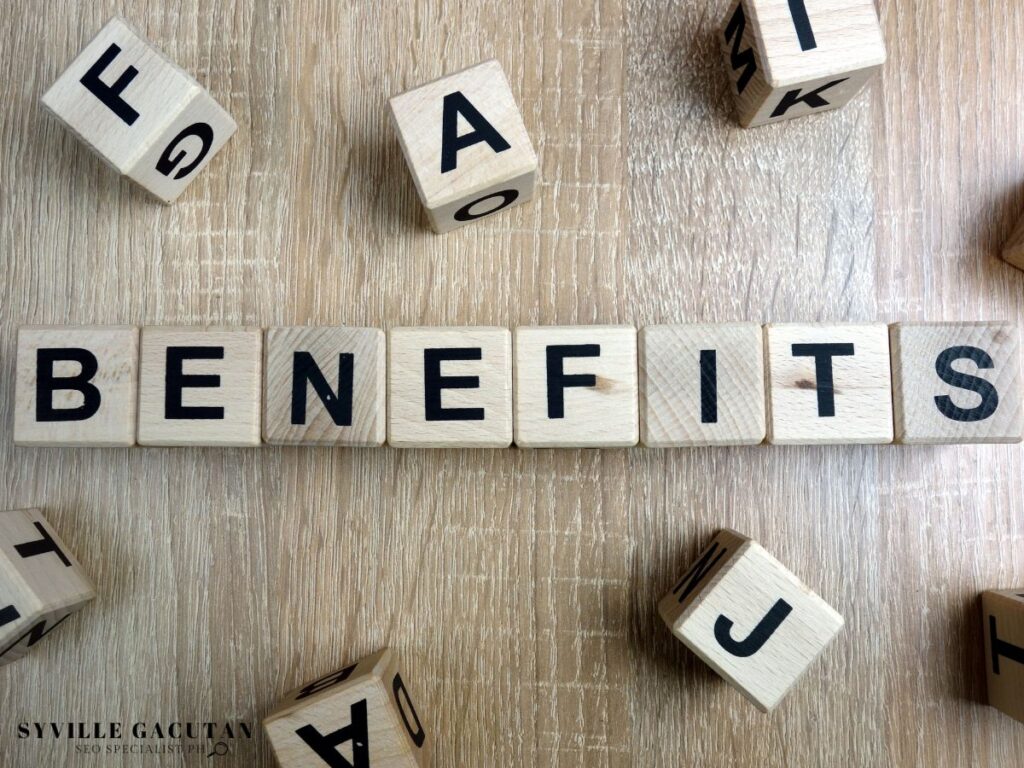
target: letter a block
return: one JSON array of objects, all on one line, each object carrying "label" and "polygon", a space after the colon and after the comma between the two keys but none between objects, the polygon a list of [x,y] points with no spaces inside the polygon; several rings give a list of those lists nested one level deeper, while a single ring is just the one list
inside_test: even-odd
[{"label": "letter a block", "polygon": [[392,98],[390,102],[394,124],[409,167],[433,228],[442,233],[531,199],[534,191],[537,159],[505,74],[497,61],[490,60]]},{"label": "letter a block", "polygon": [[721,38],[726,66],[730,74],[740,122],[746,128],[837,108],[850,101],[882,66],[886,58],[885,46],[873,0],[734,0],[722,27]]},{"label": "letter a block", "polygon": [[723,529],[659,605],[659,612],[673,634],[710,666],[743,693],[760,711],[771,711],[842,628],[844,619],[757,543],[733,531]]},{"label": "letter a block", "polygon": [[263,724],[281,768],[319,768],[323,766],[354,768],[426,768],[429,764],[429,753],[425,748],[426,733],[398,667],[397,659],[390,650],[383,650],[338,672],[326,676],[289,693],[279,707],[264,719]]},{"label": "letter a block", "polygon": [[587,448],[635,446],[639,439],[637,330],[628,326],[574,326],[570,327],[520,327],[515,330],[515,442],[519,447],[536,448],[572,447]]},{"label": "letter a block", "polygon": [[776,324],[765,327],[765,338],[769,388],[768,439],[770,443],[784,445],[839,444],[887,444],[893,441],[892,401],[888,327],[878,324]]},{"label": "letter a block", "polygon": [[261,443],[262,332],[259,328],[201,328],[143,327],[141,339],[138,444],[149,446],[259,447]]},{"label": "letter a block", "polygon": [[1022,401],[1021,354],[1018,329],[1010,323],[901,323],[890,327],[896,441],[909,444],[980,443],[1018,443],[1024,436],[1024,405]]},{"label": "letter a block", "polygon": [[15,445],[27,446],[127,447],[135,444],[138,358],[138,329],[130,326],[60,327],[27,326],[19,329],[18,335],[14,433]]},{"label": "letter a block", "polygon": [[988,696],[989,704],[1024,724],[1024,589],[1000,591],[985,591],[982,596],[983,629],[984,633]]},{"label": "letter a block", "polygon": [[44,106],[120,174],[130,177],[164,202],[172,203],[236,131],[236,123],[199,84],[135,32],[122,19],[115,17],[99,32],[41,99]]},{"label": "letter a block", "polygon": [[0,512],[0,667],[22,657],[40,640],[96,596],[91,583],[63,543],[50,528],[38,509]]},{"label": "letter a block", "polygon": [[385,370],[386,364],[386,338],[383,330],[371,328],[328,327],[280,327],[267,330],[265,337],[265,372],[263,438],[268,444],[373,447],[383,445],[386,434]]},{"label": "letter a block", "polygon": [[394,328],[389,333],[389,402],[388,443],[395,447],[420,448],[460,447],[505,448],[511,445],[513,434],[512,399],[512,336],[507,328],[470,327],[466,328]]}]

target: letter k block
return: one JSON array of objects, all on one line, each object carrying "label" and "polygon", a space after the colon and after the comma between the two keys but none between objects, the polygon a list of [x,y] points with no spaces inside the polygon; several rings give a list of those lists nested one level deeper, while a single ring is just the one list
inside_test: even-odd
[{"label": "letter k block", "polygon": [[886,51],[873,0],[734,0],[723,24],[720,38],[740,121],[744,127],[758,126],[841,107],[857,95],[886,60]]},{"label": "letter k block", "polygon": [[129,27],[125,21],[115,16],[74,60],[42,98],[43,106],[119,173],[129,177],[165,203],[173,202],[204,168],[238,128],[234,121],[203,87]]},{"label": "letter k block", "polygon": [[674,635],[724,678],[730,682],[761,711],[771,711],[842,628],[844,619],[756,542],[733,531],[723,529],[659,604],[659,613]]}]

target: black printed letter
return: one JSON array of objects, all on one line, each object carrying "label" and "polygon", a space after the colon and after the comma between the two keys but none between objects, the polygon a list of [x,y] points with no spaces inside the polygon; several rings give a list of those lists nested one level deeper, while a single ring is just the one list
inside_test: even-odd
[{"label": "black printed letter", "polygon": [[71,563],[68,558],[58,546],[49,533],[40,522],[34,522],[34,526],[39,532],[42,538],[38,540],[15,545],[15,550],[23,559],[27,559],[53,552],[63,563],[67,567],[71,567]]},{"label": "black printed letter", "polygon": [[311,354],[307,352],[297,351],[293,357],[292,397],[291,406],[291,424],[296,425],[306,424],[307,398],[307,382],[312,386],[337,426],[352,426],[352,413],[354,370],[354,354],[350,353],[339,354],[338,390],[337,395],[331,388]]},{"label": "black printed letter", "polygon": [[180,180],[196,169],[209,152],[214,139],[214,133],[210,125],[200,122],[191,125],[182,130],[168,145],[157,162],[156,170],[164,176],[169,176],[188,154],[184,148],[172,156],[172,152],[187,138],[194,136],[202,143],[195,157],[191,162],[178,170],[174,177],[175,180]]},{"label": "black printed letter", "polygon": [[481,421],[485,419],[485,408],[442,408],[442,389],[476,389],[480,387],[479,376],[441,376],[441,362],[445,360],[466,361],[482,361],[482,348],[438,348],[424,350],[424,396],[426,421]]},{"label": "black printed letter", "polygon": [[[306,725],[296,730],[296,734],[331,768],[370,768],[369,739],[367,729],[367,703],[365,699],[351,705],[350,712],[352,720],[350,724],[326,735],[322,734],[312,725]],[[352,742],[353,762],[350,762],[338,752],[337,747],[350,741]]]},{"label": "black printed letter", "polygon": [[737,7],[736,11],[723,32],[727,43],[731,42],[730,63],[733,70],[744,69],[736,84],[737,94],[742,94],[758,70],[753,47],[741,51],[740,48],[746,25],[744,6],[741,2]]},{"label": "black printed letter", "polygon": [[[679,593],[678,600],[681,605],[703,579],[708,572],[712,570],[729,550],[724,546],[718,552],[719,544],[716,540],[701,556],[698,560],[681,579],[673,589],[672,594]],[[714,555],[718,551],[717,557]]]},{"label": "black printed letter", "polygon": [[811,50],[817,48],[817,44],[807,11],[804,0],[789,0],[789,5],[794,24],[801,47],[803,51]]},{"label": "black printed letter", "polygon": [[563,372],[563,360],[568,357],[600,357],[601,346],[597,344],[585,345],[555,345],[546,347],[548,419],[565,419],[564,390],[569,387],[595,387],[598,379],[592,374],[584,374],[568,375]]},{"label": "black printed letter", "polygon": [[120,47],[112,43],[103,54],[82,77],[80,82],[123,121],[130,126],[137,120],[140,114],[121,98],[121,95],[138,74],[138,70],[132,66],[128,66],[114,84],[109,86],[101,80],[100,76],[121,51]]},{"label": "black printed letter", "polygon": [[[394,700],[399,710],[406,728],[415,745],[419,748],[423,746],[426,736],[425,731],[419,719],[407,690],[399,674],[396,674],[392,685]],[[409,718],[410,714],[415,723],[415,731]]]},{"label": "black printed letter", "polygon": [[[98,370],[98,363],[95,355],[85,349],[69,348],[37,349],[36,394],[36,421],[44,422],[84,421],[90,418],[98,412],[101,402],[101,393],[91,382]],[[58,390],[74,390],[82,393],[84,400],[83,404],[75,408],[67,408],[57,409],[53,407],[53,393]],[[66,377],[54,377],[54,364],[59,361],[77,362],[82,368],[76,376]]]},{"label": "black printed letter", "polygon": [[331,687],[348,679],[359,664],[353,664],[336,673],[332,673],[322,678],[307,685],[299,691],[295,698],[296,702]]},{"label": "black printed letter", "polygon": [[792,356],[801,357],[814,357],[816,366],[816,385],[818,400],[818,417],[835,417],[834,381],[833,376],[832,358],[836,356],[854,356],[854,344],[792,344]]},{"label": "black printed letter", "polygon": [[732,638],[730,633],[734,622],[723,615],[719,616],[715,623],[714,630],[715,637],[721,647],[734,656],[745,658],[751,656],[761,649],[793,609],[785,600],[779,599],[745,639],[738,641]]},{"label": "black printed letter", "polygon": [[1015,645],[1004,640],[999,639],[997,635],[997,625],[995,616],[989,615],[989,626],[990,644],[992,660],[992,668],[993,674],[1000,675],[1000,666],[999,661],[1000,657],[1004,657],[1018,664],[1024,665],[1024,648]]},{"label": "black printed letter", "polygon": [[[457,168],[457,155],[460,150],[481,142],[486,142],[496,154],[511,149],[510,145],[501,135],[479,112],[459,90],[445,96],[443,103],[442,143],[441,162],[441,172],[446,173]],[[460,114],[475,130],[461,136],[458,135],[458,118]]]},{"label": "black printed letter", "polygon": [[701,423],[717,423],[718,419],[717,372],[717,355],[715,350],[701,350],[700,355],[701,389]]},{"label": "black printed letter", "polygon": [[224,359],[224,347],[167,347],[166,354],[165,395],[165,419],[214,420],[224,419],[224,407],[185,407],[182,402],[182,390],[186,387],[202,387],[215,388],[220,386],[220,375],[184,375],[183,370],[184,359],[217,360]]},{"label": "black printed letter", "polygon": [[833,81],[805,94],[799,89],[787,92],[770,116],[774,118],[782,116],[795,106],[803,102],[813,109],[830,106],[829,102],[823,98],[820,94],[827,90],[847,81],[849,77]]},{"label": "black printed letter", "polygon": [[984,351],[976,347],[964,346],[956,346],[944,350],[938,357],[935,364],[936,372],[942,381],[952,386],[974,392],[982,398],[978,406],[968,409],[955,405],[950,397],[945,395],[934,398],[938,410],[946,417],[952,420],[962,422],[977,422],[990,418],[999,407],[999,395],[994,386],[987,380],[953,370],[952,363],[962,359],[970,360],[980,369],[991,369],[995,367],[992,358]]}]

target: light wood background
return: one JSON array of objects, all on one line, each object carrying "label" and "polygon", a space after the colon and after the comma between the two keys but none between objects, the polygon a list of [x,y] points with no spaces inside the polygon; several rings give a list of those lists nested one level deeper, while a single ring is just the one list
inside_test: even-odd
[{"label": "light wood background", "polygon": [[[883,79],[844,111],[748,132],[736,128],[714,34],[726,0],[500,0],[382,3],[250,0],[19,3],[0,16],[4,114],[0,122],[0,479],[0,507],[40,506],[98,583],[100,599],[22,661],[0,671],[0,756],[5,766],[179,765],[181,757],[77,758],[70,742],[18,740],[16,722],[260,719],[284,690],[388,643],[400,651],[439,766],[1009,766],[1024,752],[1024,727],[985,706],[979,591],[1024,584],[1024,451],[1020,447],[741,449],[603,451],[189,450],[62,451],[11,447],[15,327],[22,323],[159,323],[416,325],[777,320],[1022,319],[1024,277],[995,258],[1023,207],[1024,5],[997,0],[883,0],[880,8],[891,55]],[[38,97],[113,11],[120,11],[212,91],[240,123],[240,132],[176,206],[166,209],[112,174],[41,110]],[[846,630],[775,714],[762,716],[673,639],[656,615],[656,602],[716,529],[724,525],[754,536],[846,616]],[[441,238],[429,233],[387,116],[387,96],[492,55],[503,62],[536,146],[544,182],[533,204]],[[195,754],[186,765],[272,765],[261,736],[213,762]]]}]

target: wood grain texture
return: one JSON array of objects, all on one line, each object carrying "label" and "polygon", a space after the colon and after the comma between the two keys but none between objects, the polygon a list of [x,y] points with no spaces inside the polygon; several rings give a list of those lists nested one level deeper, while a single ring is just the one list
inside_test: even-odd
[{"label": "wood grain texture", "polygon": [[[842,110],[749,132],[736,125],[716,31],[727,8],[693,0],[596,0],[375,4],[330,2],[101,0],[3,15],[0,57],[11,76],[0,134],[0,248],[7,274],[0,286],[0,508],[45,506],[52,525],[89,567],[100,597],[26,658],[0,672],[0,750],[13,765],[100,765],[70,753],[68,742],[16,738],[14,722],[45,720],[261,719],[289,689],[385,645],[399,650],[430,735],[433,764],[603,768],[692,764],[751,766],[1008,766],[1024,751],[1024,728],[986,704],[979,592],[1024,582],[1024,450],[1020,446],[744,448],[655,451],[144,450],[64,451],[12,447],[15,328],[24,323],[331,325],[494,325],[764,321],[1024,320],[1024,276],[997,257],[1024,207],[1023,6],[994,0],[879,2],[890,58],[880,79]],[[203,83],[241,125],[237,135],[176,206],[163,207],[115,176],[38,108],[39,96],[116,9]],[[793,569],[847,620],[829,656],[765,718],[671,636],[655,607],[715,530],[741,529]],[[533,138],[543,178],[533,202],[440,238],[431,234],[389,121],[387,97],[493,56],[502,62]],[[214,761],[202,755],[112,756],[103,766],[273,766],[269,745],[257,737]]]}]

